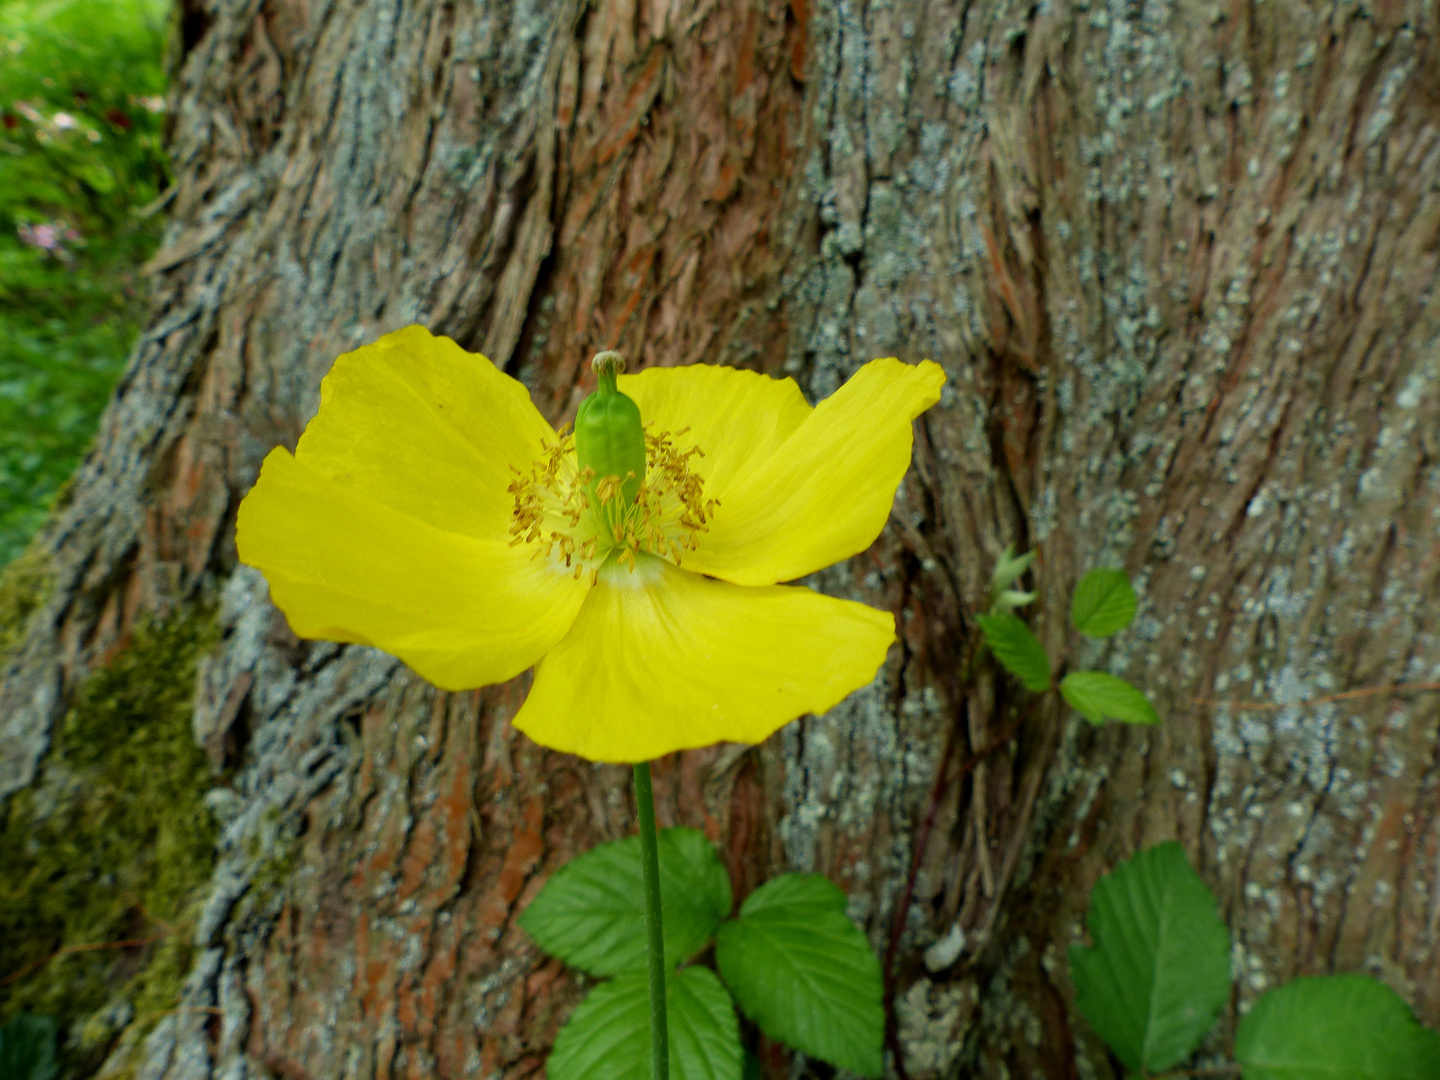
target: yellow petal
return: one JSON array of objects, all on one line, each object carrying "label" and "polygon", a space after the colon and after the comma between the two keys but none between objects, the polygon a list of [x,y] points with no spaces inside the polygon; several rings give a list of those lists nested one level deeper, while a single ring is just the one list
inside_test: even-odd
[{"label": "yellow petal", "polygon": [[534,684],[513,725],[540,744],[597,761],[633,762],[722,741],[757,743],[802,713],[824,711],[872,680],[895,635],[891,614],[794,586],[742,587],[692,574],[655,557],[642,556],[634,572],[613,565],[604,569],[566,637],[538,664]]},{"label": "yellow petal", "polygon": [[691,461],[689,466],[706,481],[704,497],[723,499],[734,479],[762,466],[812,412],[793,379],[775,379],[749,370],[705,365],[652,369],[618,378],[619,389],[637,402],[644,422],[655,430],[675,434],[685,428],[691,429],[678,440],[683,445],[698,445],[705,456]]},{"label": "yellow petal", "polygon": [[866,549],[884,528],[898,487],[912,458],[912,420],[938,400],[945,380],[942,368],[928,361],[914,367],[892,358],[871,361],[829,398],[820,403],[763,461],[751,459],[718,496],[721,501],[707,532],[698,535],[697,549],[683,558],[686,568],[743,585],[758,585],[797,579]]},{"label": "yellow petal", "polygon": [[278,447],[266,459],[258,482],[241,504],[237,532],[240,560],[265,572],[273,598],[299,636],[374,645],[400,658],[432,683],[453,691],[507,680],[529,667],[566,635],[590,588],[589,574],[580,581],[551,563],[532,559],[532,546],[509,547],[504,538],[479,538],[442,530],[366,497]]},{"label": "yellow petal", "polygon": [[545,440],[554,438],[553,431],[534,406],[524,386],[501,372],[484,356],[468,353],[448,338],[432,336],[425,328],[413,325],[339,357],[321,385],[321,408],[299,441],[295,455],[307,465],[370,499],[446,531],[496,539],[506,538],[513,502],[507,490],[515,468],[527,470]]}]

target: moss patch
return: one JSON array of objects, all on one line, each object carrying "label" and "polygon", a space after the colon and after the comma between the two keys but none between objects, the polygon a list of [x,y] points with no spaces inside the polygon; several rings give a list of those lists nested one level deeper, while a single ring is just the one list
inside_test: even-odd
[{"label": "moss patch", "polygon": [[[202,888],[213,870],[216,825],[203,799],[212,782],[206,758],[191,734],[191,703],[197,657],[215,641],[214,621],[206,615],[192,613],[140,627],[124,651],[90,677],[60,728],[37,784],[13,797],[0,823],[0,980],[37,964],[33,970],[0,987],[0,1022],[21,1011],[54,1017],[80,1037],[70,1040],[69,1056],[101,1053],[118,1032],[95,1015],[102,1009],[123,1023],[147,1023],[173,1006],[191,963],[193,925]],[[158,938],[148,945],[69,951],[41,963],[62,949]]]},{"label": "moss patch", "polygon": [[0,663],[20,640],[30,615],[47,601],[53,584],[53,577],[48,561],[39,548],[34,546],[0,569]]}]

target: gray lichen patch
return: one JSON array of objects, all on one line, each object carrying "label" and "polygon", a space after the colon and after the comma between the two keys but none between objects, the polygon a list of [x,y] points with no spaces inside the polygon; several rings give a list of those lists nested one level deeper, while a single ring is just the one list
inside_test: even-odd
[{"label": "gray lichen patch", "polygon": [[895,1003],[895,1012],[908,1075],[915,1078],[951,1077],[964,1049],[979,999],[978,985],[969,979],[943,988],[922,977]]}]

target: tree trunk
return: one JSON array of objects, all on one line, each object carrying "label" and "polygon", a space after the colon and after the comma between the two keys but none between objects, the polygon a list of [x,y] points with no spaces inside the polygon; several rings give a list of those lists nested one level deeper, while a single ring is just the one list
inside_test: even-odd
[{"label": "tree trunk", "polygon": [[[103,1072],[167,1080],[519,1076],[533,1074],[584,985],[529,942],[515,916],[565,859],[633,828],[626,772],[539,749],[508,727],[528,683],[444,694],[375,650],[297,641],[234,549],[235,510],[273,444],[295,445],[335,355],[414,321],[485,354],[524,382],[552,422],[573,416],[588,355],[613,346],[640,364],[731,363],[796,377],[813,402],[874,355],[937,360],[950,378],[942,403],[918,421],[915,462],[877,545],[810,583],[896,612],[902,636],[874,684],[825,715],[796,721],[762,746],[689,751],[656,764],[660,822],[700,826],[723,848],[739,896],[783,869],[816,869],[839,881],[882,957],[894,947],[895,1040],[910,1078],[1120,1076],[1076,1012],[1065,959],[1096,877],[1142,845],[1177,837],[1218,896],[1233,933],[1239,991],[1214,1047],[1259,990],[1301,972],[1372,971],[1440,1026],[1440,696],[1410,690],[1313,703],[1341,691],[1439,679],[1440,505],[1440,31],[1434,3],[955,3],[948,0],[469,0],[185,0],[172,147],[178,179],[149,322],[89,456],[27,565],[42,579],[0,686],[0,796],[43,809],[64,772],[49,749],[84,685],[154,620],[217,608],[221,639],[199,662],[191,724],[217,771],[218,857],[186,932],[195,944],[178,1011],[113,1029]],[[1090,728],[1049,696],[1032,708],[994,674],[960,682],[996,558],[1008,542],[1041,551],[1033,624],[1054,657],[1123,674],[1146,690],[1166,721],[1161,729]],[[1080,573],[1097,564],[1123,565],[1142,594],[1136,629],[1100,646],[1067,631],[1068,597]],[[786,1076],[783,1051],[765,1048],[770,1075]]]}]

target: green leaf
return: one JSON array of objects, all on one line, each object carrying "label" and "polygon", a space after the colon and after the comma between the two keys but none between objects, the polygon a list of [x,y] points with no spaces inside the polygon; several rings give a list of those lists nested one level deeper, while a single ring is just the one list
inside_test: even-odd
[{"label": "green leaf", "polygon": [[[557,1037],[545,1068],[550,1080],[651,1080],[651,1034],[647,973],[638,971],[601,984],[578,1006]],[[671,1080],[742,1080],[742,1052],[736,1015],[729,995],[711,970],[693,965],[667,976],[666,991]]]},{"label": "green leaf", "polygon": [[1143,851],[1096,882],[1087,921],[1093,947],[1072,946],[1069,957],[1079,1010],[1129,1070],[1147,1073],[1167,1069],[1189,1056],[1214,1023],[1230,994],[1230,939],[1213,895],[1189,864],[1182,847],[1173,840]]},{"label": "green leaf", "polygon": [[806,1054],[869,1077],[881,1076],[884,1021],[880,965],[864,934],[847,918],[845,894],[823,875],[787,874],[766,883],[747,898],[737,919],[721,926],[716,938],[716,959],[722,978],[734,993],[742,1009],[765,1033]]},{"label": "green leaf", "polygon": [[1043,647],[1023,621],[1013,614],[998,613],[977,616],[988,646],[1002,665],[1028,689],[1039,692],[1049,689],[1051,682],[1051,666]]},{"label": "green leaf", "polygon": [[1244,1080],[1434,1080],[1440,1076],[1440,1034],[1419,1024],[1405,1001],[1385,984],[1363,974],[1298,978],[1263,995],[1240,1023],[1234,1051]]},{"label": "green leaf", "polygon": [[[643,881],[638,836],[600,845],[558,869],[520,917],[520,924],[544,950],[591,974],[605,976],[646,969]],[[672,967],[690,957],[706,943],[733,906],[728,875],[710,841],[696,829],[672,828],[659,831],[662,909],[666,957]]]},{"label": "green leaf", "polygon": [[1136,595],[1124,571],[1108,568],[1097,568],[1084,575],[1077,587],[1072,600],[1071,612],[1072,622],[1076,629],[1088,636],[1100,638],[1107,637],[1128,626],[1135,617],[1137,606]]},{"label": "green leaf", "polygon": [[1092,723],[1099,724],[1108,718],[1136,724],[1154,725],[1161,723],[1160,718],[1143,693],[1124,679],[1097,671],[1083,671],[1070,673],[1061,681],[1060,690],[1066,701]]},{"label": "green leaf", "polygon": [[58,1070],[54,1055],[57,1028],[54,1018],[21,1013],[16,1015],[0,1029],[0,1076],[7,1080],[52,1080]]}]

